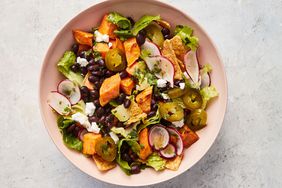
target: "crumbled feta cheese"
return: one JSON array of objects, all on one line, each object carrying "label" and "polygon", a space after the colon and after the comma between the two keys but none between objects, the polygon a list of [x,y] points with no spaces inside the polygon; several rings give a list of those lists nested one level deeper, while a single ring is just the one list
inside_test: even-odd
[{"label": "crumbled feta cheese", "polygon": [[182,89],[182,91],[185,87],[185,83],[181,82],[180,84],[179,82],[180,89]]},{"label": "crumbled feta cheese", "polygon": [[110,132],[109,134],[112,139],[113,139],[116,144],[117,144],[117,143],[119,140],[118,136],[113,132]]},{"label": "crumbled feta cheese", "polygon": [[113,45],[110,41],[108,44],[108,45],[110,49]]},{"label": "crumbled feta cheese", "polygon": [[94,33],[95,37],[95,41],[98,42],[104,42],[108,43],[109,41],[109,35],[100,33],[97,29]]},{"label": "crumbled feta cheese", "polygon": [[161,88],[166,87],[166,85],[167,81],[163,79],[158,79],[157,82],[157,87]]},{"label": "crumbled feta cheese", "polygon": [[86,128],[87,128],[91,125],[90,124],[88,120],[88,117],[85,115],[79,112],[76,113],[72,115],[72,120],[76,121],[77,122]]},{"label": "crumbled feta cheese", "polygon": [[98,134],[100,132],[100,128],[98,126],[96,122],[92,122],[91,125],[92,126],[90,126],[86,129],[90,132],[92,132]]},{"label": "crumbled feta cheese", "polygon": [[169,95],[164,93],[161,93],[162,98],[165,99],[170,99]]},{"label": "crumbled feta cheese", "polygon": [[86,102],[85,111],[86,115],[91,116],[94,114],[96,108],[93,102],[88,102],[87,104]]},{"label": "crumbled feta cheese", "polygon": [[179,128],[183,127],[184,123],[184,119],[183,119],[179,121],[175,121],[171,123],[174,125],[176,126],[174,127],[179,127]]},{"label": "crumbled feta cheese", "polygon": [[88,63],[87,59],[79,57],[78,56],[76,61],[79,65],[80,64],[81,67],[86,67],[87,66],[89,62]]}]

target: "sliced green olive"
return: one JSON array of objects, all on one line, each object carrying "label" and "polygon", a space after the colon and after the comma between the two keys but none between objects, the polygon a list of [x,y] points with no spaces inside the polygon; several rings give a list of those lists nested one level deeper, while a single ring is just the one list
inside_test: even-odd
[{"label": "sliced green olive", "polygon": [[202,105],[202,98],[200,94],[197,90],[191,89],[189,89],[185,94],[183,97],[183,101],[187,109],[192,110],[194,110],[200,108]]},{"label": "sliced green olive", "polygon": [[162,118],[166,120],[171,122],[178,121],[182,120],[184,117],[184,112],[183,108],[179,106],[176,102],[168,102],[164,103],[160,103],[159,106],[160,114]]},{"label": "sliced green olive", "polygon": [[95,150],[99,156],[105,160],[105,161],[112,162],[116,157],[117,151],[117,147],[114,141],[111,137],[107,136],[102,138],[97,139],[96,145],[95,146]]},{"label": "sliced green olive", "polygon": [[207,114],[205,110],[201,109],[196,109],[198,110],[193,111],[190,115],[186,122],[188,126],[191,130],[196,131],[201,129],[206,126],[207,122]]},{"label": "sliced green olive", "polygon": [[186,93],[186,90],[184,89],[177,88],[173,88],[169,90],[168,89],[168,93],[169,97],[173,99],[176,98],[180,97]]},{"label": "sliced green olive", "polygon": [[105,60],[106,66],[109,70],[116,72],[118,72],[124,70],[126,67],[126,61],[124,53],[119,49],[117,48],[113,48],[115,49],[110,49],[106,54]]},{"label": "sliced green olive", "polygon": [[150,24],[146,29],[147,35],[152,41],[154,43],[159,46],[162,46],[164,41],[164,38],[162,33],[161,30],[160,26],[159,26],[156,24]]}]

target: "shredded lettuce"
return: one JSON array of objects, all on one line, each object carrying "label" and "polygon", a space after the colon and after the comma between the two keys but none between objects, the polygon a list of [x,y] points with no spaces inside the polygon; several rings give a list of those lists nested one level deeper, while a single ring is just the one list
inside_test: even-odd
[{"label": "shredded lettuce", "polygon": [[82,100],[81,99],[78,103],[72,106],[72,113],[74,114],[78,112],[85,113],[85,102]]},{"label": "shredded lettuce", "polygon": [[71,118],[72,117],[69,117],[59,116],[57,120],[57,124],[60,130],[62,130],[66,128],[75,123]]},{"label": "shredded lettuce", "polygon": [[145,28],[153,21],[159,20],[162,18],[158,15],[159,16],[154,16],[146,15],[142,17],[134,24],[134,25],[132,29],[132,32],[135,37],[138,33],[140,31]]},{"label": "shredded lettuce", "polygon": [[195,51],[198,47],[199,44],[197,43],[199,42],[198,38],[192,35],[193,31],[190,27],[181,25],[177,25],[175,29],[175,35],[176,35],[180,36],[185,45],[191,49],[191,50]]},{"label": "shredded lettuce", "polygon": [[210,87],[205,87],[200,90],[200,93],[202,97],[203,103],[201,108],[204,109],[206,108],[208,102],[213,98],[218,96],[219,94],[214,86],[208,86]]},{"label": "shredded lettuce", "polygon": [[72,71],[71,71],[70,67],[74,64],[76,60],[76,56],[74,52],[70,51],[66,51],[63,56],[59,61],[57,65],[59,72],[60,72],[66,77],[70,80],[74,82],[79,85],[82,85],[83,79],[83,78],[79,73],[75,73]]},{"label": "shredded lettuce", "polygon": [[210,73],[212,70],[212,66],[209,64],[205,64],[201,70],[201,74],[203,74]]},{"label": "shredded lettuce", "polygon": [[121,40],[123,41],[134,36],[131,30],[115,30],[114,32],[120,39]]},{"label": "shredded lettuce", "polygon": [[131,24],[130,20],[129,20],[125,17],[118,13],[114,12],[113,12],[109,14],[107,18],[108,21],[116,25],[120,28],[126,30],[126,29],[130,29],[131,28]]},{"label": "shredded lettuce", "polygon": [[157,171],[164,170],[165,168],[166,160],[160,157],[158,154],[154,152],[154,153],[149,156],[146,162],[146,166],[147,165],[154,168]]},{"label": "shredded lettuce", "polygon": [[160,114],[158,109],[156,113],[156,114],[150,118],[145,120],[138,128],[138,133],[143,129],[150,125],[157,124],[159,123],[161,119]]},{"label": "shredded lettuce", "polygon": [[126,129],[122,127],[112,127],[111,130],[113,132],[116,134],[119,134],[126,138],[127,136],[128,138],[128,136],[131,131],[131,129]]}]

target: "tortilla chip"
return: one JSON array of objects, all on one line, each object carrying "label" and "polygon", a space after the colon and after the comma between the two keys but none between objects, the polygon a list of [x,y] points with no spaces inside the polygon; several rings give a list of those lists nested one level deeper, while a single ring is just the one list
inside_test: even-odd
[{"label": "tortilla chip", "polygon": [[106,171],[116,167],[116,163],[114,162],[108,162],[104,160],[99,156],[96,154],[93,155],[93,160],[95,161],[97,168],[101,171]]},{"label": "tortilla chip", "polygon": [[142,111],[142,110],[134,100],[132,100],[131,103],[130,107],[128,109],[130,113],[130,117],[127,121],[126,124],[129,125],[136,122],[141,121],[139,120],[143,119],[147,117],[147,114]]},{"label": "tortilla chip", "polygon": [[186,71],[184,63],[179,59],[177,59],[179,65],[182,71]]},{"label": "tortilla chip", "polygon": [[182,78],[182,72],[178,63],[178,61],[175,53],[172,47],[172,44],[170,40],[165,40],[163,44],[163,47],[162,52],[163,56],[169,59],[172,63],[174,67],[175,74],[174,75],[174,79],[176,79],[181,80]]},{"label": "tortilla chip", "polygon": [[171,160],[167,160],[165,167],[170,170],[177,171],[181,163],[183,156],[183,154],[179,156],[176,156],[175,158]]},{"label": "tortilla chip", "polygon": [[172,47],[176,56],[181,59],[181,55],[182,56],[188,51],[187,47],[183,44],[182,39],[181,40],[180,36],[177,35],[175,36],[171,39],[170,40],[170,41],[172,45]]}]

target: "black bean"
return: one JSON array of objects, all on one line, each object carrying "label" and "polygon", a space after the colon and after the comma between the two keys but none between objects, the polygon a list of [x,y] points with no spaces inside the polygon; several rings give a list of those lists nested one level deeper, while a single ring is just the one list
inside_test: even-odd
[{"label": "black bean", "polygon": [[118,122],[117,127],[123,127],[124,126],[122,122]]},{"label": "black bean", "polygon": [[105,124],[106,116],[104,115],[99,119],[99,123],[104,124]]},{"label": "black bean", "polygon": [[94,100],[93,102],[96,107],[100,107],[100,104],[99,99]]},{"label": "black bean", "polygon": [[152,109],[153,111],[157,111],[158,107],[159,106],[155,103],[156,104],[152,105]]},{"label": "black bean", "polygon": [[91,123],[94,122],[98,122],[99,118],[98,120],[98,117],[94,116],[92,116],[88,118]]},{"label": "black bean", "polygon": [[99,89],[101,85],[100,82],[101,81],[95,81],[94,84],[97,89]]},{"label": "black bean", "polygon": [[166,28],[162,28],[162,30],[161,31],[164,36],[166,35],[170,35],[170,30]]},{"label": "black bean", "polygon": [[130,164],[133,162],[129,155],[126,153],[122,153],[121,157],[122,159],[123,160],[129,163]]},{"label": "black bean", "polygon": [[92,75],[91,74],[88,78],[89,82],[94,83],[96,81],[96,77]]},{"label": "black bean", "polygon": [[112,114],[108,115],[106,118],[106,122],[110,122],[109,123],[113,121],[114,117],[114,115]]},{"label": "black bean", "polygon": [[172,125],[170,124],[172,123],[164,119],[161,119],[160,123],[163,125],[168,126]]},{"label": "black bean", "polygon": [[145,36],[139,33],[138,33],[136,37],[137,44],[140,46],[144,44],[145,42]]},{"label": "black bean", "polygon": [[127,99],[125,99],[123,104],[124,104],[125,109],[126,108],[129,108],[131,104],[131,100]]},{"label": "black bean", "polygon": [[144,30],[139,31],[139,35],[140,33],[141,35],[146,36],[146,30],[142,29]]},{"label": "black bean", "polygon": [[86,86],[82,86],[80,89],[81,93],[87,94],[88,95],[89,94],[89,90]]},{"label": "black bean", "polygon": [[73,131],[77,125],[73,124],[71,125],[67,128],[67,132],[69,133],[73,132]]},{"label": "black bean", "polygon": [[153,98],[151,101],[151,102],[152,107],[155,103],[156,105],[156,102]]},{"label": "black bean", "polygon": [[124,93],[120,93],[119,99],[123,102],[125,100],[126,96]]},{"label": "black bean", "polygon": [[175,86],[179,86],[179,85],[181,82],[181,80],[175,80],[174,83]]},{"label": "black bean", "polygon": [[106,77],[110,77],[110,76],[114,75],[114,72],[109,70],[104,69],[107,71],[105,73]]},{"label": "black bean", "polygon": [[156,111],[150,111],[147,116],[148,118],[153,117],[156,113]]},{"label": "black bean", "polygon": [[95,69],[95,65],[91,64],[92,65],[87,66],[88,71],[94,71]]},{"label": "black bean", "polygon": [[133,174],[137,174],[141,172],[141,170],[139,166],[137,165],[133,165],[131,168],[131,173]]},{"label": "black bean", "polygon": [[99,59],[96,63],[103,67],[105,66],[105,63],[103,59]]},{"label": "black bean", "polygon": [[89,65],[94,65],[95,62],[93,58],[92,58],[88,61],[89,63]]},{"label": "black bean", "polygon": [[123,79],[127,77],[128,75],[127,71],[122,71],[120,74],[120,78]]},{"label": "black bean", "polygon": [[97,118],[98,116],[99,118],[103,116],[104,112],[104,109],[101,107],[99,107],[96,111]]},{"label": "black bean", "polygon": [[80,69],[80,65],[76,63],[71,66],[71,70],[74,72],[78,72]]},{"label": "black bean", "polygon": [[119,121],[116,117],[114,117],[112,122],[112,126],[116,127]]},{"label": "black bean", "polygon": [[170,35],[166,35],[165,34],[164,39],[170,39],[171,38]]},{"label": "black bean", "polygon": [[127,18],[130,22],[132,26],[136,23],[135,22],[132,17],[127,17]]},{"label": "black bean", "polygon": [[99,77],[103,76],[103,72],[99,70],[95,71],[92,71],[91,74],[95,76]]},{"label": "black bean", "polygon": [[86,52],[85,51],[81,51],[79,54],[79,57],[84,58],[86,58]]},{"label": "black bean", "polygon": [[76,126],[73,131],[74,136],[76,136],[77,138],[79,131],[82,129],[78,126]]},{"label": "black bean", "polygon": [[99,94],[98,90],[91,90],[90,93],[90,95],[94,100],[99,98]]},{"label": "black bean", "polygon": [[76,55],[79,49],[79,45],[75,43],[75,44],[72,45],[71,49]]},{"label": "black bean", "polygon": [[93,62],[94,60],[92,54],[90,54],[86,56],[86,58],[88,62],[92,60]]},{"label": "black bean", "polygon": [[84,77],[88,72],[87,68],[85,67],[81,67],[81,72]]},{"label": "black bean", "polygon": [[162,97],[158,94],[154,94],[154,99],[158,101],[162,99]]}]

